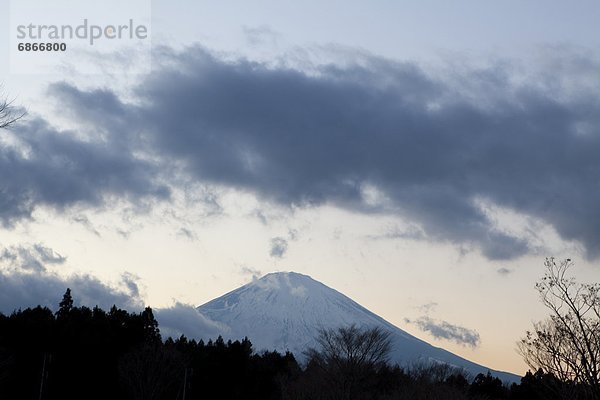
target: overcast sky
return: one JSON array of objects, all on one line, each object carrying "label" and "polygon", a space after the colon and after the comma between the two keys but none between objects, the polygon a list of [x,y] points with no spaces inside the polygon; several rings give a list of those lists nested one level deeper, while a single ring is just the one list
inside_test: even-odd
[{"label": "overcast sky", "polygon": [[[151,62],[141,52],[95,53],[95,47],[73,64],[22,75],[8,61],[0,63],[3,94],[28,110],[28,116],[9,131],[0,131],[0,312],[37,304],[56,305],[68,285],[81,304],[138,308],[145,304],[159,309],[166,326],[178,323],[193,336],[194,324],[205,324],[190,309],[270,271],[301,271],[340,291],[410,333],[491,368],[523,373],[526,369],[515,350],[515,343],[545,312],[537,302],[534,282],[542,275],[545,256],[576,259],[574,272],[581,281],[597,281],[600,274],[600,156],[600,60],[598,28],[599,2],[495,1],[263,1],[179,1],[142,2],[151,13]],[[16,44],[4,29],[0,37],[0,51],[7,56]],[[0,24],[10,24],[9,3],[0,4]],[[109,72],[91,75],[81,72],[90,65]]]}]

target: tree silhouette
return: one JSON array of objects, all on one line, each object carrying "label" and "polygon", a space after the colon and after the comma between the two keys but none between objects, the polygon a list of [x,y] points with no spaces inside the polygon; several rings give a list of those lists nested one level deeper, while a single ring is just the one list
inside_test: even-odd
[{"label": "tree silhouette", "polygon": [[552,313],[547,320],[534,324],[534,330],[527,332],[525,337],[518,344],[518,348],[526,363],[534,370],[540,369],[552,374],[562,380],[585,384],[589,389],[595,398],[600,398],[600,284],[580,284],[567,274],[573,263],[570,258],[557,263],[553,257],[545,260],[546,274],[536,285],[542,302]]},{"label": "tree silhouette", "polygon": [[381,367],[386,365],[391,348],[390,334],[378,327],[370,328],[359,328],[355,325],[334,329],[322,329],[316,339],[320,349],[310,349],[307,353],[309,361],[307,369],[315,369],[321,372],[324,379],[321,383],[321,391],[329,392],[329,398],[349,399],[362,398],[362,393],[372,388],[376,374]]},{"label": "tree silhouette", "polygon": [[7,350],[0,348],[0,387],[2,386],[4,381],[8,379],[12,365],[12,358],[10,354]]},{"label": "tree silhouette", "polygon": [[477,375],[472,383],[469,391],[472,395],[481,396],[485,398],[492,399],[501,399],[505,397],[506,393],[506,389],[503,385],[499,378],[493,377],[489,371],[485,375],[481,373]]},{"label": "tree silhouette", "polygon": [[158,323],[155,318],[152,310],[150,307],[146,307],[140,316],[142,321],[143,326],[144,336],[147,340],[152,342],[155,341],[160,341],[161,339],[160,331],[158,327]]},{"label": "tree silhouette", "polygon": [[63,318],[67,316],[69,314],[73,307],[73,300],[71,294],[71,289],[67,288],[65,293],[63,296],[63,298],[59,304],[59,309],[56,313],[57,317],[59,318]]},{"label": "tree silhouette", "polygon": [[180,375],[183,375],[185,371],[183,360],[179,353],[171,348],[163,346],[158,342],[146,342],[123,356],[119,363],[119,376],[126,387],[133,400],[156,400],[171,396],[166,395],[170,393],[176,393],[176,389]]},{"label": "tree silhouette", "polygon": [[25,116],[25,111],[19,111],[13,106],[12,101],[4,100],[0,101],[0,129],[4,128],[8,128],[20,119]]},{"label": "tree silhouette", "polygon": [[15,311],[9,316],[0,315],[0,399],[39,399],[41,387],[43,400],[107,399],[122,400],[212,399],[319,400],[427,400],[431,399],[464,400],[500,399],[505,400],[585,400],[598,398],[586,392],[587,384],[562,381],[549,373],[542,371],[526,375],[519,385],[513,384],[510,390],[490,374],[480,375],[470,384],[461,371],[444,364],[426,364],[413,370],[386,364],[390,346],[390,336],[382,330],[352,326],[322,331],[318,338],[319,348],[310,350],[305,368],[300,368],[291,352],[281,355],[276,351],[254,354],[250,340],[246,338],[234,341],[220,337],[206,342],[185,338],[161,340],[159,326],[150,308],[131,313],[114,306],[107,312],[97,307],[75,306],[70,291],[66,291],[57,314],[42,306]]}]

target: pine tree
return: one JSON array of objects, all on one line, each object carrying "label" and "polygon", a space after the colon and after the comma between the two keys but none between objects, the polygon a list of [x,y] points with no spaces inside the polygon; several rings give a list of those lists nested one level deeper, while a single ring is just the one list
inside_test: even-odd
[{"label": "pine tree", "polygon": [[161,341],[160,331],[158,327],[158,323],[155,318],[152,311],[151,307],[146,307],[144,311],[141,314],[145,339],[150,342],[155,341]]},{"label": "pine tree", "polygon": [[59,304],[59,309],[56,313],[57,317],[59,318],[63,318],[67,316],[69,314],[73,307],[73,301],[70,288],[67,288],[62,300]]}]

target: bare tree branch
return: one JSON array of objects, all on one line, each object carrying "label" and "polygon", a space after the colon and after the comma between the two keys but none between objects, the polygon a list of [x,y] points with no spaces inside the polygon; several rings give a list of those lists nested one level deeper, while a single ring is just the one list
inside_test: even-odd
[{"label": "bare tree branch", "polygon": [[13,105],[14,100],[10,101],[6,99],[0,100],[0,129],[4,128],[8,128],[27,114],[23,109],[17,108]]},{"label": "bare tree branch", "polygon": [[359,328],[353,325],[336,329],[321,329],[317,338],[320,349],[309,349],[308,354],[309,363],[317,367],[325,378],[323,390],[336,394],[336,398],[345,399],[355,398],[356,393],[367,388],[375,373],[388,362],[388,357],[391,350],[391,344],[390,333],[378,327],[370,328]]},{"label": "bare tree branch", "polygon": [[563,380],[588,385],[595,397],[600,399],[600,284],[580,284],[567,274],[573,263],[570,258],[557,263],[553,257],[545,260],[546,274],[536,285],[541,301],[552,313],[546,321],[535,323],[533,332],[527,332],[525,337],[518,344],[518,350],[530,368],[534,370],[541,369]]}]

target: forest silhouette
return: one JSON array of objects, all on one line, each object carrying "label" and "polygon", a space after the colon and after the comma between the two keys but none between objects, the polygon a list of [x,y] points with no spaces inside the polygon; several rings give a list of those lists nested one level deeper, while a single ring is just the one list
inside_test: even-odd
[{"label": "forest silhouette", "polygon": [[[343,343],[337,348],[306,349],[306,362],[300,364],[294,354],[271,351],[255,353],[248,338],[227,342],[221,337],[206,342],[182,337],[162,339],[157,321],[150,306],[137,313],[113,307],[107,311],[97,307],[74,306],[71,290],[67,289],[56,312],[41,306],[14,311],[11,315],[0,314],[0,399],[62,399],[132,399],[136,400],[189,399],[507,399],[561,399],[568,384],[543,371],[527,372],[519,384],[505,385],[497,378],[488,373],[471,377],[446,365],[422,365],[405,368],[387,363],[383,354],[374,357],[344,357],[344,343],[351,343],[354,350],[373,347],[359,345],[361,338],[375,337],[382,341],[377,351],[387,350],[385,332],[374,332],[354,327],[321,332],[320,342]],[[568,389],[570,398],[586,399],[585,391],[571,385]],[[359,364],[357,360],[371,360]]]}]

